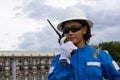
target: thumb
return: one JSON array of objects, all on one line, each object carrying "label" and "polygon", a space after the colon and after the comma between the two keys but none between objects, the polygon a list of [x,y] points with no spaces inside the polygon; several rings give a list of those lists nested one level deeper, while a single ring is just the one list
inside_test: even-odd
[{"label": "thumb", "polygon": [[60,43],[62,45],[63,45],[66,39],[66,36],[65,36],[61,38]]}]

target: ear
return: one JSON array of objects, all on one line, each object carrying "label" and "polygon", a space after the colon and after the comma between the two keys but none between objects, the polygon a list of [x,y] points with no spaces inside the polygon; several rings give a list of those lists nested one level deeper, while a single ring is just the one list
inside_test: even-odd
[{"label": "ear", "polygon": [[83,34],[86,34],[86,31],[83,31]]},{"label": "ear", "polygon": [[87,29],[86,25],[83,29],[83,34],[86,34],[87,30]]}]

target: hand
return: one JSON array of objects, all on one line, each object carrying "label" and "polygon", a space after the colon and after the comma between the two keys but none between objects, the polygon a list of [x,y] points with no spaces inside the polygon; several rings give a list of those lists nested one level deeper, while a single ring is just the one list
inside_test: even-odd
[{"label": "hand", "polygon": [[64,37],[63,37],[60,42],[61,46],[60,53],[61,54],[60,59],[66,59],[70,57],[71,57],[71,53],[72,51],[77,49],[77,48],[73,43],[72,41],[67,41],[65,44],[64,41],[65,40],[67,39]]}]

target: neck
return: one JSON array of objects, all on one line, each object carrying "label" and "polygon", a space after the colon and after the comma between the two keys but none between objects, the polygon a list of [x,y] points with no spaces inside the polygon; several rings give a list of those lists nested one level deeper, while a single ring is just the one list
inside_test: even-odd
[{"label": "neck", "polygon": [[85,41],[83,40],[79,42],[75,45],[79,48],[83,48],[85,45]]}]

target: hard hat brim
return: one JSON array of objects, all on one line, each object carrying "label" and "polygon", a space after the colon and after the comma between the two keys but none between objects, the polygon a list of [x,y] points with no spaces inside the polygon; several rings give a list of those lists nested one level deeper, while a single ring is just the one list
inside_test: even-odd
[{"label": "hard hat brim", "polygon": [[57,29],[62,32],[63,30],[62,24],[67,22],[70,21],[77,21],[86,20],[87,21],[90,28],[93,27],[93,22],[89,20],[83,19],[70,19],[72,20],[67,20],[62,22],[57,25]]}]

